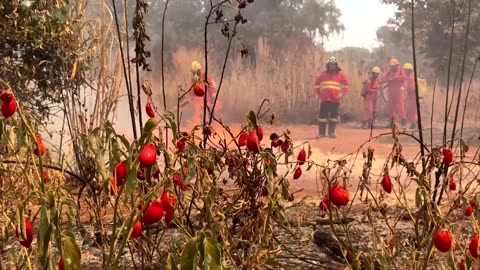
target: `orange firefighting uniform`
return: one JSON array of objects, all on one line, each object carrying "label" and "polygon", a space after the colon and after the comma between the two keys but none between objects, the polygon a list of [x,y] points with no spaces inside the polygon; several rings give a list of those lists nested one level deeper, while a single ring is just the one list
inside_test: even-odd
[{"label": "orange firefighting uniform", "polygon": [[404,84],[406,80],[406,75],[403,69],[399,67],[396,70],[390,69],[384,76],[382,83],[387,83],[388,93],[388,114],[391,119],[398,117],[403,120],[405,119],[404,100],[404,96],[403,92]]},{"label": "orange firefighting uniform", "polygon": [[376,111],[377,98],[378,90],[380,86],[380,82],[379,82],[378,78],[369,78],[369,79],[363,82],[364,100],[364,119],[365,121],[369,121],[369,123],[373,123],[373,118]]},{"label": "orange firefighting uniform", "polygon": [[340,70],[335,72],[324,71],[317,76],[314,86],[317,96],[320,100],[319,121],[319,132],[321,136],[324,135],[327,122],[329,127],[329,134],[334,135],[335,128],[338,121],[338,114],[341,97],[347,92],[349,83],[347,79]]},{"label": "orange firefighting uniform", "polygon": [[417,111],[416,95],[415,88],[415,77],[413,72],[408,75],[407,74],[406,93],[407,93],[406,98],[406,103],[407,119],[410,123],[414,124],[417,123],[418,118]]}]

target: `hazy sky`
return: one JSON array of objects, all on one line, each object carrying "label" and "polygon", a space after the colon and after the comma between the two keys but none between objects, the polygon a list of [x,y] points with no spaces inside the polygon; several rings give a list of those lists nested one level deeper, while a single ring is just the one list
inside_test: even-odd
[{"label": "hazy sky", "polygon": [[377,44],[376,37],[376,30],[381,26],[385,24],[390,17],[394,15],[395,7],[393,6],[380,4],[380,0],[335,0],[337,7],[341,10],[342,14],[341,20],[345,27],[345,31],[340,35],[330,37],[330,39],[325,41],[325,48],[328,50],[333,50],[342,48],[348,46],[353,46],[371,48]]}]

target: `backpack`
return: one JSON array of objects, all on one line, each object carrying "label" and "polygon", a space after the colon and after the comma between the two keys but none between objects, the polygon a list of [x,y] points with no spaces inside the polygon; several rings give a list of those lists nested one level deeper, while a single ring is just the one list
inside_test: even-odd
[{"label": "backpack", "polygon": [[426,80],[419,77],[417,77],[418,85],[418,94],[420,98],[422,98],[427,95],[428,90]]}]

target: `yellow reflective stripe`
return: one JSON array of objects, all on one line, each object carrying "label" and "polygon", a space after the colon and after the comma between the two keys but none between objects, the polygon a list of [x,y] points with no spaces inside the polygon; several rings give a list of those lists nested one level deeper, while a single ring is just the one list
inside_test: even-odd
[{"label": "yellow reflective stripe", "polygon": [[336,86],[340,87],[341,84],[339,82],[333,81],[324,81],[319,84],[323,87],[328,85],[329,86]]},{"label": "yellow reflective stripe", "polygon": [[338,123],[338,119],[336,118],[330,118],[329,121],[333,123]]},{"label": "yellow reflective stripe", "polygon": [[339,86],[322,86],[321,90],[322,88],[322,90],[325,89],[339,91],[341,90],[341,87]]},{"label": "yellow reflective stripe", "polygon": [[318,118],[318,121],[321,123],[327,123],[328,121],[328,119],[326,118]]}]

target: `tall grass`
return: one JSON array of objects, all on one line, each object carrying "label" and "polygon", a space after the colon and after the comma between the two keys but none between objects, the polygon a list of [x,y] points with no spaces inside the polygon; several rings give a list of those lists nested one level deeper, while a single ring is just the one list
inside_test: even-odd
[{"label": "tall grass", "polygon": [[[255,61],[247,61],[238,53],[229,59],[220,98],[221,108],[217,115],[227,122],[234,122],[243,121],[245,111],[257,108],[264,99],[269,99],[272,111],[276,113],[276,119],[281,122],[291,124],[309,124],[316,123],[318,104],[313,88],[315,76],[324,69],[325,60],[334,55],[339,59],[340,66],[350,82],[349,92],[343,97],[341,104],[341,118],[343,122],[354,121],[361,121],[363,116],[363,101],[360,95],[361,83],[368,78],[370,67],[376,63],[372,53],[370,60],[363,50],[360,56],[351,50],[332,53],[326,52],[320,48],[300,41],[286,41],[284,49],[274,50],[262,39],[258,39],[255,48]],[[193,60],[201,61],[203,49],[199,48],[195,50],[179,48],[173,54],[173,67],[166,72],[167,102],[171,108],[176,104],[177,94],[180,85],[184,89],[188,89],[190,82],[190,65]],[[434,77],[426,77],[430,93],[423,99],[422,112],[428,127],[432,111],[439,115],[443,114],[444,96],[441,85],[437,86],[433,111],[432,107]],[[386,118],[387,105],[383,98],[379,97],[377,107],[377,117],[381,120]],[[209,71],[218,84],[221,71],[221,67],[210,64]],[[478,101],[478,83],[473,83],[469,102]],[[470,106],[465,116],[468,121],[475,119],[476,110],[474,106]],[[184,119],[190,119],[192,111],[190,102],[183,107]],[[156,89],[160,89],[161,82],[156,75],[151,78]],[[154,96],[159,105],[163,99],[158,90]],[[211,53],[211,63],[219,62],[217,58],[222,56]],[[427,73],[426,67],[420,67],[420,76]],[[187,101],[191,101],[194,97],[186,96]],[[389,60],[385,59],[379,65]]]}]

